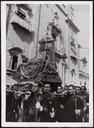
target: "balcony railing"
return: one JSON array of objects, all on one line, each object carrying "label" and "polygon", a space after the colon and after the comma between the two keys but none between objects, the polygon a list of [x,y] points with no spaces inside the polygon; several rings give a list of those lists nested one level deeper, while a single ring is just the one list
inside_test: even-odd
[{"label": "balcony railing", "polygon": [[30,32],[32,31],[32,25],[29,19],[29,21],[28,21],[24,19],[21,18],[14,13],[12,13],[11,16],[11,22],[12,24],[15,23],[21,26]]},{"label": "balcony railing", "polygon": [[57,48],[55,48],[55,56],[58,56],[63,59],[67,59],[67,56],[65,52],[63,51],[65,50],[57,50]]}]

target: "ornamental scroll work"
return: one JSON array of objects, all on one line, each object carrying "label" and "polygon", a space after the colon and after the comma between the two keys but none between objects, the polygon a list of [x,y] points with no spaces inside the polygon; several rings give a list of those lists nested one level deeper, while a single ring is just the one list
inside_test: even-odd
[{"label": "ornamental scroll work", "polygon": [[29,79],[33,79],[33,80],[38,76],[43,77],[41,75],[46,73],[47,74],[56,73],[56,71],[52,62],[46,62],[45,60],[42,60],[38,61],[34,62],[34,61],[27,64],[22,64],[22,66],[20,66],[20,68],[18,72],[20,72],[21,76],[23,76],[23,78]]},{"label": "ornamental scroll work", "polygon": [[21,75],[26,78],[32,78],[32,79],[36,77],[39,73],[40,72],[42,71],[44,66],[44,62],[42,61],[39,61],[35,62],[31,62],[27,64],[24,64],[21,69],[20,72],[21,70]]}]

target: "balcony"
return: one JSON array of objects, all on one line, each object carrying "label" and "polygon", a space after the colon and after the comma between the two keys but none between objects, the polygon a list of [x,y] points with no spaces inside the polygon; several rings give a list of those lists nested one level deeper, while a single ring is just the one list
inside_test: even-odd
[{"label": "balcony", "polygon": [[54,39],[56,39],[56,37],[58,37],[61,33],[62,32],[60,28],[56,25],[55,26],[54,22],[50,22],[49,25],[52,27],[51,34]]},{"label": "balcony", "polygon": [[71,47],[70,54],[70,56],[76,59],[78,59],[78,55],[76,51],[77,50]]},{"label": "balcony", "polygon": [[12,13],[11,16],[11,24],[17,24],[24,28],[30,32],[32,31],[32,25],[29,19],[28,21],[25,19],[23,19],[15,13]]},{"label": "balcony", "polygon": [[64,51],[57,50],[55,47],[55,56],[57,56],[63,59],[67,59],[67,56]]},{"label": "balcony", "polygon": [[64,51],[60,49],[60,50],[55,47],[55,52],[60,55],[62,56],[64,52],[62,52]]}]

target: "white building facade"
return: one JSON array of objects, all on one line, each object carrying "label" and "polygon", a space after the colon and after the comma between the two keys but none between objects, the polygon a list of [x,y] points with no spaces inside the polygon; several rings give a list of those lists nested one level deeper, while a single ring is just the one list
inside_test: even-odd
[{"label": "white building facade", "polygon": [[9,77],[10,72],[14,72],[16,71],[18,66],[22,63],[23,59],[27,60],[35,58],[42,56],[43,58],[43,54],[40,51],[40,45],[39,41],[40,41],[46,37],[50,37],[51,35],[50,30],[48,30],[49,26],[49,23],[54,22],[54,23],[61,32],[56,38],[54,42],[55,45],[54,50],[55,54],[54,59],[56,63],[57,67],[57,71],[62,81],[62,84],[63,88],[66,84],[68,85],[72,83],[73,84],[78,86],[80,85],[79,78],[79,65],[78,67],[79,62],[79,58],[78,51],[79,53],[78,44],[79,40],[78,42],[77,36],[79,32],[79,30],[75,22],[74,24],[76,17],[75,15],[76,11],[75,6],[71,5],[67,5],[61,4],[63,5],[49,4],[44,4],[38,5],[40,4],[24,5],[18,5],[14,4],[16,5],[7,5],[7,15],[6,19],[7,35],[7,71],[8,77]]}]

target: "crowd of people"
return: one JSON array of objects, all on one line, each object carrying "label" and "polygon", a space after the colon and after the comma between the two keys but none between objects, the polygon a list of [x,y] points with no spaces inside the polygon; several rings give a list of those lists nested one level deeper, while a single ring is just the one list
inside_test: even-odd
[{"label": "crowd of people", "polygon": [[47,83],[41,86],[39,83],[34,83],[31,88],[25,90],[11,91],[7,91],[6,96],[6,121],[9,122],[88,122],[89,120],[89,95],[85,86],[80,86],[82,87],[71,85],[73,84],[67,85],[65,85],[64,88],[61,86],[57,86],[57,90],[56,91],[52,91],[51,89],[51,85]]}]

